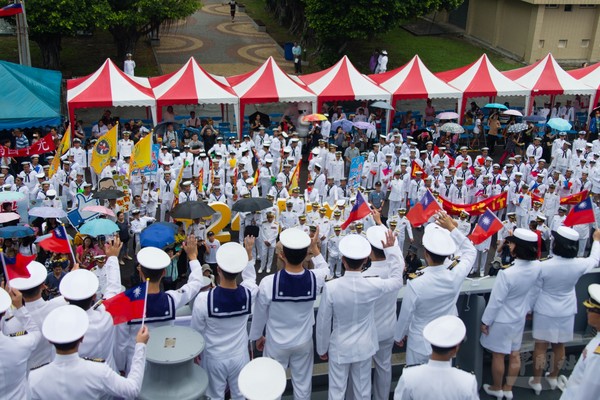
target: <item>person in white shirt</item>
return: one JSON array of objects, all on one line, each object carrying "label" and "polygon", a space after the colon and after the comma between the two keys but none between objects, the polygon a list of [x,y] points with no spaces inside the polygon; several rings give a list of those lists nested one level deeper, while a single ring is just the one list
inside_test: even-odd
[{"label": "person in white shirt", "polygon": [[258,271],[259,274],[265,270],[268,275],[271,271],[271,267],[273,263],[273,259],[277,237],[279,233],[279,224],[274,220],[275,214],[271,211],[267,212],[267,220],[261,224],[258,239],[261,243],[261,265]]},{"label": "person in white shirt", "polygon": [[136,63],[135,62],[132,58],[132,54],[127,52],[126,56],[126,60],[124,62],[124,70],[123,68],[124,73],[130,76],[134,76],[135,74]]},{"label": "person in white shirt", "polygon": [[121,160],[125,157],[127,156],[131,156],[134,145],[133,139],[132,141],[130,138],[131,131],[124,131],[122,132],[123,138],[119,140],[118,145],[118,153]]}]

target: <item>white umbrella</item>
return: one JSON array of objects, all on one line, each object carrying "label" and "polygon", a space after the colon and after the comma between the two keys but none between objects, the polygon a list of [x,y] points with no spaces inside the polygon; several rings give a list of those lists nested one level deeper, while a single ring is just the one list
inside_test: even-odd
[{"label": "white umbrella", "polygon": [[394,110],[394,107],[388,103],[383,101],[378,101],[371,104],[370,103],[370,107],[385,109],[390,110]]},{"label": "white umbrella", "polygon": [[43,218],[64,218],[68,215],[65,211],[59,208],[44,206],[38,206],[40,207],[35,207],[29,210],[29,215],[31,216]]},{"label": "white umbrella", "polygon": [[440,128],[441,131],[448,132],[455,134],[459,134],[464,133],[464,128],[460,125],[456,123],[452,123],[450,122],[442,125]]},{"label": "white umbrella", "polygon": [[445,120],[458,119],[460,115],[454,112],[442,112],[436,116],[437,119],[441,120]]},{"label": "white umbrella", "polygon": [[0,224],[9,222],[20,219],[20,215],[16,213],[12,212],[7,212],[3,213],[0,213]]},{"label": "white umbrella", "polygon": [[502,114],[507,115],[522,117],[523,117],[523,115],[520,111],[516,110],[508,109],[510,110],[503,111]]},{"label": "white umbrella", "polygon": [[115,215],[113,211],[106,207],[98,205],[90,205],[92,206],[88,206],[84,207],[82,211],[85,211],[98,213],[110,216],[115,217]]}]

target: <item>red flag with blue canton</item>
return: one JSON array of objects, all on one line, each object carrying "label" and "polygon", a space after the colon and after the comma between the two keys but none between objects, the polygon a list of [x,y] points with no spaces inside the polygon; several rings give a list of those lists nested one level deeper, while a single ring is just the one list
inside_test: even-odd
[{"label": "red flag with blue canton", "polygon": [[18,278],[29,278],[31,275],[27,267],[30,262],[36,260],[36,255],[29,256],[25,256],[18,252],[15,258],[6,257],[6,256],[3,252],[2,256],[4,257],[6,266],[6,271],[8,275],[8,279],[10,280]]},{"label": "red flag with blue canton", "polygon": [[143,317],[144,309],[144,302],[147,283],[144,282],[137,286],[131,288],[117,295],[103,301],[103,304],[107,312],[110,313],[113,319],[113,324],[115,325],[127,322],[136,319],[140,319]]},{"label": "red flag with blue canton", "polygon": [[0,8],[0,17],[6,17],[16,15],[22,13],[23,13],[23,9],[22,4],[18,3],[14,3],[16,4],[10,4],[2,8]]},{"label": "red flag with blue canton", "polygon": [[59,226],[51,232],[51,237],[43,240],[39,243],[42,248],[48,251],[65,254],[67,254],[71,252],[70,244],[67,236],[65,228],[63,226]]},{"label": "red flag with blue canton", "polygon": [[430,219],[434,215],[442,209],[428,189],[425,194],[409,211],[406,216],[410,222],[413,227],[417,227],[422,225]]},{"label": "red flag with blue canton", "polygon": [[371,213],[371,210],[367,202],[361,192],[357,192],[356,199],[355,203],[349,214],[348,219],[341,225],[341,229],[345,230],[351,222],[357,221],[365,217]]},{"label": "red flag with blue canton", "polygon": [[582,201],[571,209],[571,210],[565,219],[563,224],[566,226],[570,226],[582,224],[593,223],[595,222],[595,217],[592,205],[591,197],[588,197]]},{"label": "red flag with blue canton", "polygon": [[589,195],[589,191],[588,190],[584,190],[584,191],[564,197],[560,199],[560,204],[563,205],[574,205],[578,204],[585,199]]},{"label": "red flag with blue canton", "polygon": [[488,209],[485,213],[481,215],[473,231],[468,237],[475,245],[479,244],[483,242],[488,238],[492,236],[503,228],[503,224],[502,223],[493,212]]}]

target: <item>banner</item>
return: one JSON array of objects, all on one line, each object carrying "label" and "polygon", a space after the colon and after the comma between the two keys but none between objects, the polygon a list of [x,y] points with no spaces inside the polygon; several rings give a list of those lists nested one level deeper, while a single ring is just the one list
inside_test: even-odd
[{"label": "banner", "polygon": [[290,190],[295,188],[299,186],[299,178],[301,165],[303,160],[299,160],[299,161],[295,167],[291,175],[292,175],[289,185],[288,190]]},{"label": "banner", "polygon": [[48,134],[30,146],[26,148],[22,149],[11,149],[4,146],[0,146],[0,157],[27,157],[33,155],[38,155],[53,151],[56,149],[53,138],[51,134]]},{"label": "banner", "polygon": [[71,146],[71,130],[70,126],[69,126],[63,136],[59,145],[57,149],[53,160],[50,166],[48,173],[48,177],[50,178],[57,172],[60,167],[60,160],[62,156],[68,151]]},{"label": "banner", "polygon": [[506,207],[507,203],[507,191],[500,194],[472,204],[454,204],[440,196],[437,198],[441,201],[443,209],[452,215],[457,215],[463,210],[468,212],[471,216],[483,214],[488,207],[492,211],[497,211]]},{"label": "banner", "polygon": [[130,171],[138,169],[144,168],[152,164],[152,135],[148,134],[137,142],[133,149],[130,160]]},{"label": "banner", "polygon": [[351,160],[351,164],[350,166],[348,179],[347,186],[352,189],[357,189],[360,185],[362,174],[363,167],[365,160],[364,156],[355,157]]},{"label": "banner", "polygon": [[563,196],[560,200],[560,205],[575,205],[580,203],[588,197],[589,197],[589,192],[588,190],[584,190],[584,191],[564,197]]},{"label": "banner", "polygon": [[102,170],[109,164],[111,158],[117,157],[117,136],[118,124],[117,124],[103,135],[99,137],[92,151],[91,166],[97,174],[101,174]]}]

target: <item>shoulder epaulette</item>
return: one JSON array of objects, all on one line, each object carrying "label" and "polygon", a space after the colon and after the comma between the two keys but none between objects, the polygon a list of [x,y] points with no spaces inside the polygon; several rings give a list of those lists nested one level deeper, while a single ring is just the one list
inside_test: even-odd
[{"label": "shoulder epaulette", "polygon": [[415,279],[424,274],[424,272],[422,271],[416,271],[416,272],[408,274],[408,279],[411,280]]},{"label": "shoulder epaulette", "polygon": [[552,256],[547,256],[549,257],[541,258],[540,257],[539,261],[544,261],[548,260],[552,258]]},{"label": "shoulder epaulette", "polygon": [[594,352],[594,354],[600,355],[600,345],[598,346],[597,346]]},{"label": "shoulder epaulette", "polygon": [[456,256],[458,257],[455,257],[451,264],[449,265],[447,269],[450,270],[452,270],[460,261],[460,257]]},{"label": "shoulder epaulette", "polygon": [[83,357],[84,360],[100,363],[104,363],[105,361],[105,359],[101,358],[97,358]]},{"label": "shoulder epaulette", "polygon": [[412,364],[410,365],[405,365],[404,368],[408,368],[415,367],[423,364]]},{"label": "shoulder epaulette", "polygon": [[419,267],[418,266],[417,271],[425,270],[424,269],[428,267],[425,265],[423,265]]},{"label": "shoulder epaulette", "polygon": [[379,276],[377,275],[374,275],[370,276],[364,276],[364,278],[379,278]]},{"label": "shoulder epaulette", "polygon": [[31,368],[30,371],[38,369],[49,364],[49,362],[47,363],[45,363],[35,367]]},{"label": "shoulder epaulette", "polygon": [[514,263],[509,263],[511,264],[502,265],[501,268],[503,269],[507,269],[514,265]]},{"label": "shoulder epaulette", "polygon": [[9,337],[16,337],[23,336],[28,334],[28,332],[24,330],[25,331],[20,331],[10,334],[9,333]]},{"label": "shoulder epaulette", "polygon": [[6,322],[12,319],[13,317],[14,319],[14,315],[12,315],[10,316],[6,318],[5,317],[5,322]]}]

